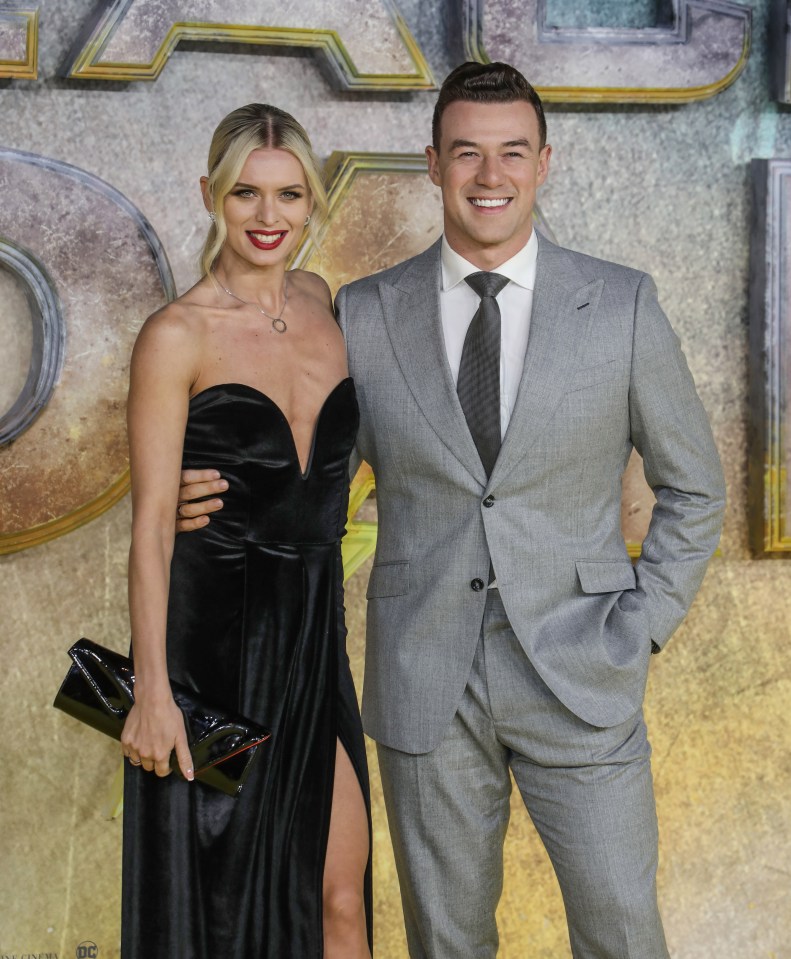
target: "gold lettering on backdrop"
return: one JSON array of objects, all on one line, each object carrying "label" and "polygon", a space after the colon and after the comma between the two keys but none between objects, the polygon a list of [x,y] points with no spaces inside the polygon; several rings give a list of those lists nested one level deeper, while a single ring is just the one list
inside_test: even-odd
[{"label": "gold lettering on backdrop", "polygon": [[746,5],[725,0],[674,0],[672,21],[669,25],[643,28],[557,27],[547,23],[547,0],[462,0],[465,49],[469,58],[483,62],[505,60],[521,68],[545,100],[572,102],[640,102],[669,103],[703,99],[721,92],[739,76],[749,57],[751,30],[751,11]]},{"label": "gold lettering on backdrop", "polygon": [[[42,311],[50,310],[50,334],[42,324],[41,335],[57,336],[54,314],[59,312],[64,332],[61,358],[54,356],[52,342],[48,370],[57,379],[36,418],[21,419],[13,443],[0,447],[0,554],[14,552],[62,535],[98,516],[126,493],[128,486],[125,410],[129,360],[134,339],[145,316],[175,294],[169,266],[157,237],[141,213],[114,188],[89,173],[61,162],[14,150],[0,149],[0,175],[4,199],[0,209],[0,246],[6,255],[2,262],[31,287],[31,296],[42,293]],[[34,202],[34,197],[46,197],[46,211]],[[21,251],[25,255],[12,264],[10,254]],[[55,306],[46,307],[47,294]]]},{"label": "gold lettering on backdrop", "polygon": [[351,485],[348,513],[347,531],[342,543],[342,551],[344,574],[344,581],[348,580],[375,551],[377,536],[377,524],[375,520],[375,509],[365,503],[375,487],[372,469],[364,462],[360,468]]},{"label": "gold lettering on backdrop", "polygon": [[288,5],[276,0],[172,0],[166,5],[157,0],[116,0],[104,3],[88,23],[65,70],[68,77],[104,80],[156,80],[179,41],[192,40],[314,48],[322,53],[341,87],[359,90],[422,90],[436,87],[427,62],[393,0],[358,0],[352,5],[329,0],[292,0]]},{"label": "gold lettering on backdrop", "polygon": [[37,79],[38,13],[37,7],[29,9],[0,10],[0,78]]},{"label": "gold lettering on backdrop", "polygon": [[788,234],[791,221],[791,159],[754,159],[751,165],[753,196],[750,271],[750,333],[749,510],[752,547],[758,557],[791,556],[791,526],[788,521],[791,501],[791,431],[789,427],[789,387],[791,383],[791,241]]}]

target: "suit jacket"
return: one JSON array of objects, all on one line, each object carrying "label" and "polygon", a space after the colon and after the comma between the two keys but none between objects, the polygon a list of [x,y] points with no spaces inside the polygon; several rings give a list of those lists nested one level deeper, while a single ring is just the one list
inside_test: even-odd
[{"label": "suit jacket", "polygon": [[[539,674],[567,708],[592,725],[612,726],[632,716],[642,704],[652,640],[662,647],[684,617],[718,542],[724,506],[724,479],[709,425],[677,338],[657,302],[655,285],[646,274],[558,247],[540,235],[530,334],[518,397],[493,473],[488,481],[460,406],[447,361],[440,319],[440,243],[393,268],[343,287],[335,300],[361,408],[358,452],[372,467],[376,477],[379,525],[378,544],[369,583],[363,718],[367,733],[387,746],[416,754],[434,749],[455,712],[469,676],[483,615],[490,558],[511,627]],[[658,498],[639,562],[632,566],[620,531],[621,479],[633,445],[644,459],[645,476]]]}]

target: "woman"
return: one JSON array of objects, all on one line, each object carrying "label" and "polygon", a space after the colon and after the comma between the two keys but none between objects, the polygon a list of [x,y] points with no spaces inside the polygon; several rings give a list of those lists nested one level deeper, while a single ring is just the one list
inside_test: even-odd
[{"label": "woman", "polygon": [[[348,502],[348,460],[357,429],[357,405],[327,284],[317,275],[285,267],[307,228],[325,215],[326,197],[307,135],[291,116],[269,105],[251,104],[228,115],[214,132],[207,176],[200,181],[211,225],[202,257],[203,277],[193,288],[146,320],[133,351],[128,412],[133,512],[129,584],[136,695],[121,741],[126,756],[122,944],[123,959],[308,959],[367,959],[370,955],[370,811],[364,743],[344,642],[340,545]],[[181,713],[173,701],[167,676],[195,688],[204,698],[272,729],[272,739],[258,750],[242,793],[234,799],[195,781]],[[173,523],[181,469],[219,465],[229,485],[222,512],[198,532],[175,538]],[[168,775],[174,749],[183,778]]]}]

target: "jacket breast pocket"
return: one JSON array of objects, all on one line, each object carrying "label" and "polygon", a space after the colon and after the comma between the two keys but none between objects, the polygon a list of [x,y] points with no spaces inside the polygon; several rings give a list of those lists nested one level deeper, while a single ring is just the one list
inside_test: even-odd
[{"label": "jacket breast pocket", "polygon": [[366,594],[368,599],[402,595],[407,593],[409,589],[409,561],[397,561],[383,563],[374,565],[371,571]]},{"label": "jacket breast pocket", "polygon": [[574,370],[567,381],[565,392],[572,393],[605,383],[615,379],[621,375],[623,371],[622,365],[615,358],[603,363],[581,369]]},{"label": "jacket breast pocket", "polygon": [[630,562],[624,561],[576,561],[575,566],[582,591],[588,594],[605,593],[627,590],[636,588],[636,577],[634,569]]}]

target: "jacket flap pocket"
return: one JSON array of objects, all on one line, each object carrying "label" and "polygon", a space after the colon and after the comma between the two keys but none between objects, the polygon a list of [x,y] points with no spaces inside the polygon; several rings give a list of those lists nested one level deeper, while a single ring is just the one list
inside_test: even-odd
[{"label": "jacket flap pocket", "polygon": [[369,599],[382,597],[402,595],[408,592],[409,586],[409,562],[391,562],[374,565],[371,571],[366,595]]},{"label": "jacket flap pocket", "polygon": [[627,561],[577,561],[575,565],[582,590],[586,593],[604,593],[632,589],[636,588],[636,578],[633,566]]}]

